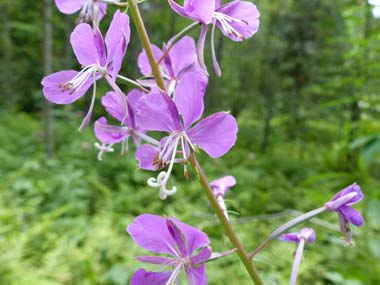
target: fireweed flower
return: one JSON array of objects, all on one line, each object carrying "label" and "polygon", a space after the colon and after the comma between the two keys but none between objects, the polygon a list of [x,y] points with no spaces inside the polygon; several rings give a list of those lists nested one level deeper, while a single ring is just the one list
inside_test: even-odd
[{"label": "fireweed flower", "polygon": [[175,0],[168,0],[170,5],[175,12],[184,17],[200,22],[202,26],[197,48],[198,58],[202,67],[206,70],[203,53],[204,53],[204,45],[208,28],[208,25],[212,25],[211,38],[211,45],[213,64],[215,72],[219,77],[222,74],[216,58],[214,42],[215,27],[218,27],[224,35],[234,41],[242,41],[253,36],[257,32],[259,25],[259,18],[260,14],[256,6],[251,2],[237,0],[221,5],[221,0],[205,0],[199,1],[189,0],[185,0],[183,6],[179,5]]},{"label": "fireweed flower", "polygon": [[360,186],[355,183],[351,185],[338,192],[330,201],[325,204],[325,207],[330,211],[334,211],[338,213],[339,217],[340,228],[342,232],[346,235],[345,239],[347,244],[353,246],[354,244],[352,239],[352,235],[350,229],[349,224],[359,227],[364,223],[364,219],[359,212],[351,207],[353,205],[359,202],[363,199],[363,194],[361,190]]},{"label": "fireweed flower", "polygon": [[298,233],[286,233],[279,237],[279,240],[283,241],[299,243],[294,258],[290,281],[290,285],[296,285],[296,281],[299,268],[302,257],[305,244],[306,243],[311,243],[315,242],[316,238],[315,233],[313,228],[304,228]]},{"label": "fireweed flower", "polygon": [[167,172],[161,172],[157,178],[152,178],[148,179],[148,185],[152,187],[160,189],[160,195],[161,199],[165,199],[168,195],[172,195],[177,191],[175,186],[169,191],[166,186],[175,162],[184,163],[186,178],[188,174],[186,167],[186,163],[191,151],[198,151],[199,148],[203,149],[210,157],[215,158],[219,157],[228,152],[235,142],[238,128],[235,118],[231,115],[225,112],[219,112],[208,117],[193,125],[202,115],[204,107],[202,86],[198,85],[189,78],[180,81],[176,91],[176,97],[174,102],[169,96],[164,93],[152,92],[143,96],[137,103],[136,110],[136,115],[142,128],[146,130],[168,132],[169,136],[163,138],[158,147],[145,144],[138,148],[136,152],[136,158],[139,162],[140,168],[151,170],[157,170],[169,165]]},{"label": "fireweed flower", "polygon": [[90,23],[94,22],[97,23],[103,18],[106,13],[107,8],[107,4],[104,2],[116,2],[113,1],[89,0],[55,0],[56,5],[60,12],[67,14],[72,14],[80,10],[80,12],[77,23]]},{"label": "fireweed flower", "polygon": [[148,272],[143,269],[137,270],[132,277],[130,285],[167,285],[176,284],[180,281],[181,273],[185,272],[189,284],[196,285],[207,285],[207,279],[204,262],[211,257],[210,242],[207,235],[203,232],[195,228],[181,222],[173,218],[163,218],[159,216],[148,214],[144,214],[137,217],[132,224],[128,226],[127,231],[138,245],[154,253],[161,254],[166,254],[170,256],[139,256],[136,259],[142,262],[159,265],[162,267],[167,267],[168,271],[156,272]]},{"label": "fireweed flower", "polygon": [[[122,60],[125,54],[130,37],[129,16],[117,10],[113,18],[104,40],[97,26],[94,33],[90,25],[83,23],[77,26],[72,33],[70,39],[73,50],[79,62],[84,68],[79,72],[72,70],[61,71],[47,76],[42,80],[43,89],[43,93],[47,100],[57,104],[69,104],[81,98],[94,83],[94,85],[91,103],[88,112],[81,125],[80,130],[88,125],[94,105],[96,94],[96,81],[104,76],[108,82],[114,89],[119,90],[115,82],[116,77],[121,68]],[[119,91],[120,95],[123,92]]]},{"label": "fireweed flower", "polygon": [[218,179],[211,182],[210,185],[213,189],[213,193],[217,200],[219,205],[227,219],[229,219],[228,217],[227,208],[224,199],[225,195],[231,187],[233,187],[236,183],[236,179],[232,176],[225,176],[223,177]]},{"label": "fireweed flower", "polygon": [[[97,138],[101,143],[101,144],[96,143],[95,145],[99,150],[98,159],[101,160],[103,152],[113,152],[113,144],[122,143],[122,153],[128,152],[128,141],[130,137],[136,145],[139,146],[141,142],[141,138],[144,138],[154,144],[158,145],[158,142],[144,135],[144,131],[140,128],[135,116],[135,106],[137,102],[143,94],[140,90],[133,90],[126,96],[112,91],[107,93],[106,95],[102,97],[101,102],[103,106],[110,115],[120,123],[120,126],[113,125],[109,125],[106,118],[102,117],[97,120],[94,125],[94,131]],[[127,110],[123,106],[123,101],[127,101]]]},{"label": "fireweed flower", "polygon": [[[165,58],[162,61],[159,66],[170,97],[174,98],[176,87],[182,77],[190,76],[194,81],[199,81],[202,85],[206,86],[208,82],[208,78],[203,69],[199,65],[196,54],[196,50],[194,41],[191,37],[185,36],[172,47]],[[145,78],[139,81],[144,85],[150,87],[157,87],[155,80],[153,79],[152,72],[145,50],[143,50],[138,57],[138,65],[141,72],[145,77]],[[169,43],[163,47],[163,50],[154,45],[152,45],[154,56],[157,62],[161,59],[170,43],[170,40]]]}]

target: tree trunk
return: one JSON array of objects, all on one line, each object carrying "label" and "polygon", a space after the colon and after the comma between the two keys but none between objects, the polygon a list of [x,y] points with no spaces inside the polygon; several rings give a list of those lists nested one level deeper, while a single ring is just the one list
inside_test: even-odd
[{"label": "tree trunk", "polygon": [[1,21],[3,29],[3,70],[2,68],[3,76],[2,80],[3,82],[4,101],[10,109],[15,105],[16,101],[16,94],[13,89],[12,64],[12,40],[10,30],[9,22],[10,2],[5,0],[0,7],[3,13],[0,13]]},{"label": "tree trunk", "polygon": [[[52,73],[52,39],[52,7],[51,0],[44,0],[44,71],[45,75]],[[52,158],[53,154],[54,145],[53,124],[53,108],[51,103],[46,100],[44,102],[44,110],[45,122],[44,133],[45,139],[46,151],[48,158]]]}]

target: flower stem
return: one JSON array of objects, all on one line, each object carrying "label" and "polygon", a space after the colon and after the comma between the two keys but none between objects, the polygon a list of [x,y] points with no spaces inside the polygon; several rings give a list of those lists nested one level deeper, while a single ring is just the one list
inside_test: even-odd
[{"label": "flower stem", "polygon": [[278,237],[283,233],[295,226],[320,214],[327,210],[326,207],[321,207],[301,215],[293,219],[282,225],[272,232],[268,238],[262,243],[250,254],[250,258],[252,258],[260,251],[272,240]]},{"label": "flower stem", "polygon": [[263,283],[258,274],[257,270],[249,256],[228,220],[219,206],[206,177],[201,167],[194,154],[195,153],[191,153],[189,160],[191,164],[198,174],[200,182],[206,193],[208,199],[220,222],[224,228],[226,234],[233,245],[236,249],[237,254],[248,272],[251,278],[256,285],[262,285]]},{"label": "flower stem", "polygon": [[290,285],[296,285],[296,283],[298,272],[302,258],[305,244],[305,239],[303,238],[302,237],[298,245],[295,256],[292,268],[291,276],[290,281]]},{"label": "flower stem", "polygon": [[139,89],[145,93],[149,93],[149,90],[148,90],[141,85],[137,82],[133,80],[128,78],[121,75],[117,75],[117,79],[118,78],[122,80],[129,86],[133,88],[135,88]]},{"label": "flower stem", "polygon": [[156,61],[146,29],[139,10],[137,0],[128,0],[129,8],[131,12],[134,21],[139,37],[147,55],[149,62],[151,66],[153,75],[156,81],[159,88],[163,90],[166,90],[165,84],[160,71],[159,67],[156,63]]},{"label": "flower stem", "polygon": [[[190,162],[199,175],[201,185],[202,185],[206,192],[207,197],[211,204],[225,230],[228,237],[235,248],[239,257],[252,279],[256,285],[264,285],[258,274],[257,270],[244,247],[243,246],[223,212],[219,206],[217,201],[213,194],[206,177],[194,154],[192,153],[189,158]],[[137,0],[128,0],[129,7],[131,11],[134,22],[142,44],[147,54],[154,77],[159,88],[166,91],[166,88],[158,65],[155,60],[148,35],[145,28],[137,3]]]}]

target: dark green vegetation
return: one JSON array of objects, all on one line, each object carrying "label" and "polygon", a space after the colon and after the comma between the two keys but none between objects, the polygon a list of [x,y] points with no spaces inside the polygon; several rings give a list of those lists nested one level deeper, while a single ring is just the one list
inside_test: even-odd
[{"label": "dark green vegetation", "polygon": [[[238,234],[249,249],[254,249],[272,230],[295,214],[289,210],[307,211],[322,205],[337,191],[356,180],[362,187],[366,199],[357,206],[367,221],[361,229],[354,229],[356,248],[345,248],[337,230],[337,215],[326,213],[306,225],[316,228],[318,243],[308,246],[299,277],[299,284],[380,285],[380,187],[379,183],[380,167],[380,22],[372,17],[370,7],[365,1],[259,1],[262,18],[260,33],[250,41],[235,44],[224,38],[217,39],[224,77],[217,79],[212,77],[206,98],[209,112],[213,110],[230,110],[238,117],[240,129],[237,145],[223,159],[211,160],[201,153],[200,159],[210,180],[230,173],[237,178],[238,185],[229,192],[227,203]],[[43,116],[41,109],[43,100],[39,84],[42,76],[43,32],[42,1],[15,1],[3,0],[2,5],[1,64],[0,164],[0,284],[24,285],[124,285],[139,264],[132,257],[147,253],[133,244],[124,229],[138,215],[146,212],[173,216],[202,229],[210,235],[214,250],[221,251],[230,247],[215,219],[193,173],[191,182],[185,182],[180,166],[176,170],[176,180],[171,181],[180,189],[177,195],[161,202],[155,190],[146,187],[146,180],[153,174],[138,170],[133,155],[121,156],[117,153],[106,155],[102,163],[97,161],[93,135],[90,128],[83,133],[76,132],[81,120],[78,111],[87,109],[86,99],[66,107],[55,106],[54,120],[55,156],[48,160],[45,153]],[[275,241],[257,256],[257,264],[267,284],[286,284],[289,276],[294,245]],[[165,1],[149,1],[149,9],[143,11],[154,43],[159,43],[188,23],[172,17]],[[53,16],[54,34],[54,71],[76,66],[68,45],[69,33],[73,26],[73,17],[64,17],[55,11]],[[235,255],[208,265],[209,284],[250,284]],[[128,50],[124,72],[131,77],[138,76],[134,63],[141,46],[134,35]],[[99,103],[94,118],[102,114]]]}]

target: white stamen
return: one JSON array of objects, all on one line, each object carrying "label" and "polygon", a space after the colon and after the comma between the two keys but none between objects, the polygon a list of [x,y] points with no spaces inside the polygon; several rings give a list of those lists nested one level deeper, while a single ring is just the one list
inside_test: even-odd
[{"label": "white stamen", "polygon": [[221,25],[223,30],[229,35],[233,35],[243,40],[245,39],[243,35],[240,33],[234,28],[232,26],[230,23],[236,23],[248,25],[248,22],[244,20],[237,19],[225,14],[218,12],[214,12],[214,19],[218,20]]},{"label": "white stamen", "polygon": [[64,91],[71,90],[71,94],[80,89],[86,83],[89,78],[97,72],[99,68],[96,64],[92,64],[87,66],[81,70],[78,74],[69,81],[64,83],[62,83],[58,86]]},{"label": "white stamen", "polygon": [[224,199],[222,195],[218,195],[217,198],[218,204],[221,209],[223,212],[227,220],[229,220],[228,213],[227,214],[227,209]]},{"label": "white stamen", "polygon": [[102,157],[103,153],[108,152],[114,152],[114,149],[112,148],[113,144],[103,144],[105,143],[100,144],[97,142],[95,142],[94,145],[99,151],[98,156],[97,154],[97,159],[100,161],[102,161]]},{"label": "white stamen", "polygon": [[182,264],[178,264],[173,271],[170,277],[166,283],[165,285],[174,285],[174,283],[177,279],[180,272],[182,268]]}]

